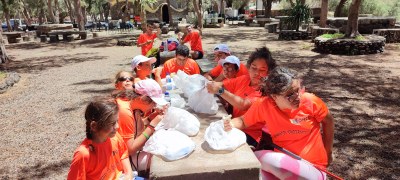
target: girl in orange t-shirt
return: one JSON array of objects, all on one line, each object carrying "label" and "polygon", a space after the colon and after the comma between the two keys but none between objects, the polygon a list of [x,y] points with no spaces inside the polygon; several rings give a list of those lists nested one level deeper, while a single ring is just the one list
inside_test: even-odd
[{"label": "girl in orange t-shirt", "polygon": [[[291,152],[312,163],[314,166],[299,160],[297,160],[285,154],[268,150],[256,151],[255,153],[262,165],[263,177],[267,179],[276,178],[280,178],[321,179],[325,179],[325,174],[313,166],[324,169],[329,165],[332,160],[332,153],[334,129],[334,120],[327,107],[321,99],[314,95],[309,93],[305,93],[300,79],[295,72],[282,67],[278,67],[272,71],[268,77],[263,83],[262,92],[264,97],[255,102],[245,115],[241,117],[225,123],[226,130],[232,129],[231,125],[236,128],[243,129],[258,122],[264,122],[266,131],[271,135],[273,143]],[[322,133],[320,133],[322,127]]]},{"label": "girl in orange t-shirt", "polygon": [[133,178],[132,171],[128,157],[128,151],[124,142],[117,132],[119,127],[118,122],[118,106],[113,98],[99,98],[89,103],[85,111],[86,127],[86,136],[87,136],[75,152],[73,158],[67,178],[68,180],[103,179],[118,179],[122,177],[130,180]]},{"label": "girl in orange t-shirt", "polygon": [[[270,52],[268,48],[262,47],[263,48],[258,48],[251,54],[247,63],[248,71],[248,75],[244,75],[236,78],[231,79],[227,79],[222,82],[212,82],[207,84],[207,89],[209,93],[216,94],[229,103],[229,106],[233,107],[233,110],[230,111],[230,107],[226,108],[228,112],[232,114],[234,118],[242,116],[250,107],[257,98],[261,96],[261,93],[259,92],[261,80],[267,76],[270,71],[276,67],[276,62],[272,57]],[[261,129],[264,125],[264,123],[258,123],[251,126],[247,127],[243,129],[247,137],[247,143],[255,147],[257,146],[258,142],[261,138]]]},{"label": "girl in orange t-shirt", "polygon": [[149,168],[149,161],[151,154],[140,151],[149,137],[154,133],[155,128],[162,118],[163,110],[156,110],[152,111],[158,103],[161,107],[168,103],[161,97],[162,92],[161,88],[156,81],[149,79],[142,80],[135,83],[135,90],[132,85],[133,79],[131,72],[122,71],[118,73],[117,72],[115,84],[116,90],[112,93],[116,99],[119,109],[119,121],[118,123],[120,127],[118,131],[127,146],[132,165],[134,167],[134,171],[138,172],[140,176],[146,175],[146,172]]}]

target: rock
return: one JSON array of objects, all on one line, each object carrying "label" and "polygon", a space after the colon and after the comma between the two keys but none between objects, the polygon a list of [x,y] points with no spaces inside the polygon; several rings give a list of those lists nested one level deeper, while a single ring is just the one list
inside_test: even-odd
[{"label": "rock", "polygon": [[40,35],[40,42],[46,42],[47,40],[47,36],[45,35]]}]

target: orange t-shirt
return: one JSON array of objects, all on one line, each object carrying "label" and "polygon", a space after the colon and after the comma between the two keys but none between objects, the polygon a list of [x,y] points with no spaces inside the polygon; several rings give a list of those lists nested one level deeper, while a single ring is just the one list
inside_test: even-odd
[{"label": "orange t-shirt", "polygon": [[272,99],[268,97],[262,98],[255,102],[243,117],[246,126],[251,126],[256,123],[264,122],[266,128],[271,135],[273,142],[277,145],[290,151],[311,162],[316,165],[323,167],[326,167],[327,163],[327,156],[320,131],[320,122],[326,117],[329,112],[327,107],[322,100],[313,94],[306,93],[301,96],[299,108],[291,111],[280,110]]},{"label": "orange t-shirt", "polygon": [[130,105],[130,101],[119,98],[116,100],[118,105],[119,111],[119,121],[118,119],[119,127],[118,132],[121,136],[126,143],[129,139],[134,138],[136,130],[134,116],[131,109]]},{"label": "orange t-shirt", "polygon": [[[154,33],[150,35],[146,34],[148,33],[143,33],[142,35],[141,33],[138,39],[137,43],[140,44],[147,42],[148,40],[152,40],[156,38],[157,38],[157,34]],[[148,51],[152,48],[153,44],[153,41],[152,43],[145,45],[144,44],[141,48],[142,52],[142,56],[143,55],[145,56]]]},{"label": "orange t-shirt", "polygon": [[[211,70],[209,71],[209,75],[214,78],[218,77],[221,74],[223,74],[223,69],[222,65],[219,64]],[[241,63],[240,66],[239,70],[236,76],[237,77],[239,77],[243,75],[248,75],[248,71],[246,66],[245,65]]]},{"label": "orange t-shirt", "polygon": [[[93,143],[92,140],[85,138],[81,144],[76,150],[74,154],[73,158],[68,175],[67,180],[82,180],[91,179],[95,180],[102,179],[117,179],[122,172],[123,168],[121,160],[125,159],[129,157],[127,148],[124,142],[118,133],[112,138],[108,138],[105,142],[101,143]],[[89,144],[94,147],[93,149],[89,148]]]},{"label": "orange t-shirt", "polygon": [[[234,94],[242,98],[248,99],[252,102],[256,101],[260,96],[261,98],[261,93],[256,89],[250,86],[250,82],[251,80],[249,75],[245,75],[232,79],[227,79],[223,81],[223,85],[225,89]],[[244,132],[252,137],[258,142],[261,137],[261,131],[259,131],[264,125],[264,123],[259,123],[249,127],[243,130]],[[233,115],[232,113],[233,118],[238,117],[239,117],[243,115],[248,111],[242,111],[235,107],[233,107]]]},{"label": "orange t-shirt", "polygon": [[161,74],[161,78],[165,78],[167,73],[177,73],[178,70],[181,70],[185,72],[186,74],[191,75],[196,74],[200,74],[200,69],[197,63],[192,59],[188,58],[184,66],[182,66],[178,65],[176,58],[174,58],[169,60],[164,63],[163,68]]},{"label": "orange t-shirt", "polygon": [[190,41],[190,44],[191,50],[195,51],[199,51],[203,53],[204,54],[202,47],[202,44],[201,37],[198,31],[193,30],[191,33],[187,34],[183,41],[185,43],[189,41]]}]

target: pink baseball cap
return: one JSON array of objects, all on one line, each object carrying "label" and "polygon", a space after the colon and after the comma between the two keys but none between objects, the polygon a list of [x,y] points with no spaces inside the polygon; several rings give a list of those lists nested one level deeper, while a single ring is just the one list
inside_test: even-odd
[{"label": "pink baseball cap", "polygon": [[160,86],[155,80],[151,79],[145,79],[135,83],[135,92],[140,93],[138,94],[149,96],[153,101],[159,105],[163,106],[169,103],[164,99],[162,90]]},{"label": "pink baseball cap", "polygon": [[226,58],[219,61],[219,64],[222,66],[226,63],[236,64],[240,70],[240,61],[236,56],[230,55],[232,56],[227,56]]},{"label": "pink baseball cap", "polygon": [[136,56],[131,60],[131,64],[132,70],[136,68],[140,63],[150,61],[151,65],[152,64],[156,62],[156,59],[153,57],[149,57],[151,58],[142,55],[138,55]]}]

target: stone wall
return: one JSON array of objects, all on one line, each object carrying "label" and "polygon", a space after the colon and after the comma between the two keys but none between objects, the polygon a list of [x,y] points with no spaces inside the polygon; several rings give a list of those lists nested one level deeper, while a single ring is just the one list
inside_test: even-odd
[{"label": "stone wall", "polygon": [[[374,29],[381,29],[394,28],[395,26],[396,21],[395,17],[359,17],[358,21],[359,25],[359,32],[362,34],[372,34]],[[331,27],[338,28],[340,32],[345,33],[347,26],[347,17],[341,17],[337,18],[328,18],[327,23],[329,27]]]},{"label": "stone wall", "polygon": [[310,39],[310,37],[311,33],[303,31],[286,30],[283,30],[279,32],[279,40],[305,40]]},{"label": "stone wall", "polygon": [[375,29],[373,33],[377,35],[382,36],[386,38],[386,43],[400,43],[400,28],[396,29]]},{"label": "stone wall", "polygon": [[346,55],[354,55],[373,54],[385,51],[384,50],[385,42],[385,38],[381,36],[371,35],[367,35],[369,36],[364,36],[365,40],[359,41],[361,40],[349,39],[328,39],[321,37],[314,38],[314,42],[316,50],[321,53],[337,54]]}]

